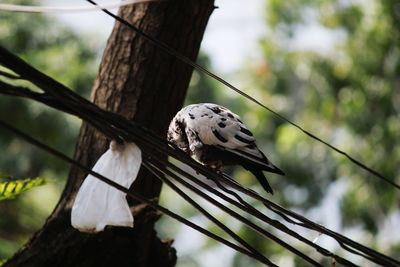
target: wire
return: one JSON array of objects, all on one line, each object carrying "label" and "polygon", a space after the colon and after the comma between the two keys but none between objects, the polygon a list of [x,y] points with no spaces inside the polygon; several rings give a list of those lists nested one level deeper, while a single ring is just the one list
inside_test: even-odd
[{"label": "wire", "polygon": [[[75,108],[70,107],[66,108],[64,103],[59,101],[54,101],[51,96],[44,94],[34,94],[33,97],[25,92],[21,91],[20,95],[16,93],[10,93],[10,87],[3,91],[3,84],[0,83],[0,92],[10,95],[29,97],[43,103],[77,116],[88,122],[100,131],[106,134],[111,138],[114,136],[120,136],[125,140],[131,140],[136,142],[143,151],[155,151],[158,153],[171,156],[184,163],[189,165],[201,174],[211,179],[216,180],[222,178],[213,172],[196,162],[178,149],[174,149],[165,144],[165,140],[160,138],[152,132],[148,131],[116,114],[101,110],[92,103],[82,103],[79,105],[75,103]],[[391,258],[377,252],[321,226],[295,213],[285,209],[272,202],[262,197],[253,191],[244,188],[229,178],[225,177],[224,182],[236,189],[260,201],[265,204],[267,208],[286,219],[286,215],[294,218],[297,220],[304,222],[304,227],[326,234],[334,238],[344,248],[348,250],[343,244],[347,244],[349,247],[353,247],[369,256],[365,258],[373,258],[373,261],[378,263],[382,262],[387,264],[381,264],[385,266],[399,266],[389,264],[396,261]],[[49,84],[48,89],[61,91],[65,88],[60,88],[55,84]],[[93,111],[95,108],[99,110],[99,113]],[[17,86],[14,90],[20,90]],[[93,107],[88,109],[87,105]],[[271,224],[274,228],[278,226]],[[69,94],[76,94],[70,91]],[[40,75],[37,80],[41,80]],[[242,210],[247,212],[247,208]]]},{"label": "wire", "polygon": [[[272,219],[265,215],[243,200],[235,193],[231,191],[230,194],[236,195],[236,198],[240,199],[239,202],[235,201],[217,190],[196,178],[192,175],[173,164],[169,162],[165,162],[165,168],[170,168],[181,175],[186,179],[188,179],[214,195],[235,206],[242,210],[281,231],[316,249],[321,255],[334,258],[340,263],[346,266],[357,266],[349,261],[313,243],[296,232],[290,229],[278,221]],[[226,212],[231,216],[241,221],[246,225],[258,232],[262,235],[272,240],[291,252],[307,261],[314,266],[320,266],[319,264],[309,257],[269,232],[252,223],[235,213],[226,210],[226,207],[221,207],[212,200],[210,201],[209,196],[205,195],[197,189],[189,184],[184,180],[169,170],[165,169],[163,172],[186,187],[200,195],[203,198],[211,202]],[[219,180],[212,179],[223,191],[227,190],[217,181]],[[153,157],[157,157],[156,153]],[[157,161],[162,164],[160,160]]]},{"label": "wire", "polygon": [[[227,184],[249,196],[254,199],[261,201],[267,208],[279,215],[287,221],[294,224],[299,225],[304,227],[327,235],[335,239],[340,245],[342,247],[350,252],[354,253],[354,250],[350,250],[347,248],[351,247],[356,249],[362,252],[362,255],[358,252],[354,254],[356,254],[369,259],[375,262],[384,266],[400,266],[400,261],[393,258],[387,256],[361,244],[354,241],[349,238],[331,230],[326,228],[322,225],[316,223],[299,214],[280,206],[277,204],[261,196],[255,192],[241,186],[230,177],[224,173],[224,180],[222,181],[228,182]],[[296,220],[288,219],[288,216]]]},{"label": "wire", "polygon": [[[268,231],[265,230],[256,224],[250,221],[217,201],[187,182],[177,175],[167,169],[159,169],[164,173],[170,177],[177,181],[184,186],[197,194],[206,200],[219,208],[234,218],[235,218],[259,233],[260,234],[272,240],[293,253],[298,256],[302,258],[314,266],[322,267],[323,266],[303,253],[287,243],[283,241]],[[174,168],[179,170],[180,172],[185,174],[184,177],[189,179],[207,190],[205,191],[211,192],[223,199],[229,203],[233,204],[238,207],[242,210],[246,210],[247,207],[244,207],[240,205],[236,205],[237,203],[223,194],[195,178],[191,175],[185,172],[178,168]],[[170,182],[165,181],[170,187]],[[355,265],[346,265],[349,266],[357,266]],[[175,190],[176,186],[173,189]]]},{"label": "wire", "polygon": [[[0,3],[0,10],[7,11],[17,12],[34,13],[62,13],[81,12],[94,11],[98,11],[99,7],[95,6],[40,6],[24,5],[10,4]],[[109,2],[98,5],[104,8],[115,8],[128,5],[139,3],[147,2],[151,2],[166,1],[164,0],[124,0],[120,1],[114,2]]]},{"label": "wire", "polygon": [[[127,21],[104,8],[99,8],[104,12],[115,19],[144,37],[156,46],[168,54],[173,56],[185,63],[191,66],[197,70],[204,73],[246,98],[270,112],[282,120],[290,124],[311,138],[327,146],[331,149],[349,159],[351,162],[389,184],[400,190],[400,185],[396,183],[379,172],[369,167],[346,152],[323,140],[314,134],[305,129],[262,103],[253,97],[247,94],[222,78],[203,67],[177,51],[165,43],[149,35]],[[98,7],[98,4],[91,0],[85,0],[88,2]]]},{"label": "wire", "polygon": [[[101,109],[91,102],[75,93],[60,83],[29,65],[22,60],[5,49],[0,46],[0,64],[7,67],[22,78],[30,81],[43,90],[43,93],[34,92],[27,88],[10,85],[4,82],[0,83],[0,93],[9,95],[29,98],[68,113],[79,117],[90,124],[110,138],[119,138],[119,140],[134,141],[144,152],[148,151],[152,151],[156,157],[160,155],[170,156],[191,167],[199,173],[215,181],[220,180],[235,189],[261,202],[272,211],[293,223],[300,225],[307,228],[330,236],[336,240],[343,248],[350,252],[361,256],[367,259],[384,266],[400,266],[399,261],[360,244],[342,235],[313,222],[298,214],[284,208],[262,197],[253,191],[243,187],[233,180],[228,176],[221,177],[192,159],[182,151],[172,146],[163,138],[140,125],[126,119],[120,115],[110,112]],[[262,217],[256,213],[250,213],[246,206],[241,210],[260,219],[265,223],[269,223],[267,219]],[[277,224],[272,223],[269,225],[281,230]],[[172,164],[166,161],[167,166],[173,169]],[[185,175],[186,178],[191,179],[191,175]],[[244,220],[243,224],[248,224]]]},{"label": "wire", "polygon": [[[264,256],[245,241],[224,224],[218,220],[203,208],[195,201],[180,189],[172,182],[163,175],[165,171],[158,168],[155,165],[149,164],[144,160],[143,164],[152,174],[170,187],[176,192],[184,199],[188,202],[204,215],[211,221],[232,237],[238,242],[244,246],[244,247],[255,255],[259,261],[263,262],[270,266],[276,266]],[[199,192],[201,191],[196,191]]]},{"label": "wire", "polygon": [[[213,172],[196,162],[181,151],[173,149],[165,145],[166,141],[149,131],[142,131],[141,127],[131,122],[116,114],[101,110],[92,103],[87,103],[75,104],[76,110],[72,108],[66,108],[64,103],[58,101],[54,101],[51,96],[36,93],[33,98],[27,94],[25,96],[60,109],[77,116],[90,123],[101,132],[108,134],[112,134],[108,137],[119,136],[126,140],[133,140],[140,146],[143,151],[149,151],[153,150],[161,154],[167,154],[190,166],[203,175],[211,179],[216,180],[221,178]],[[286,215],[294,218],[304,223],[304,227],[333,237],[344,248],[348,250],[344,243],[361,251],[375,262],[380,263],[382,261],[384,266],[399,266],[388,263],[396,262],[395,260],[382,254],[377,252],[321,226],[291,211],[287,210],[268,200],[262,197],[255,192],[242,187],[231,179],[225,176],[224,182],[236,189],[260,201],[265,204],[267,208],[286,219]],[[52,90],[62,91],[64,89],[58,87],[57,84],[49,84],[48,88]],[[12,89],[8,88],[4,92],[9,95],[23,96],[15,93],[8,92]],[[93,112],[91,108],[86,107],[87,104],[99,110],[100,113]],[[0,88],[2,94],[3,85],[0,82]],[[19,90],[19,86],[13,89]],[[76,94],[70,91],[69,94]],[[41,80],[40,75],[37,80]],[[123,132],[119,129],[125,129]],[[270,224],[274,227],[277,225]],[[108,129],[111,125],[112,129]]]}]

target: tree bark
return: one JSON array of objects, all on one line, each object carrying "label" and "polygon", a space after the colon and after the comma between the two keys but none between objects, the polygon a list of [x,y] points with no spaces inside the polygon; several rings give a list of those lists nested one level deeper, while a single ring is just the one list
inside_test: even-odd
[{"label": "tree bark", "polygon": [[[192,68],[160,50],[141,36],[120,23],[116,22],[104,52],[98,75],[92,91],[92,101],[102,108],[118,113],[151,129],[160,135],[165,136],[169,121],[182,105],[191,76]],[[103,232],[96,234],[82,234],[70,226],[70,213],[74,198],[81,183],[86,174],[76,167],[72,167],[67,183],[58,205],[41,230],[36,233],[29,242],[8,261],[5,266],[121,266],[175,266],[176,254],[169,241],[162,241],[157,238],[154,225],[159,216],[154,210],[134,202],[135,225],[133,229],[127,228],[109,227]],[[197,56],[203,34],[209,17],[214,7],[213,0],[170,0],[166,1],[137,4],[120,8],[119,15],[148,34],[169,45],[176,50],[194,60]],[[87,166],[92,167],[101,154],[108,148],[109,140],[101,133],[95,130],[89,125],[83,123],[77,144],[74,158]],[[161,188],[161,182],[142,169],[132,189],[140,194],[149,198],[158,198]]]}]

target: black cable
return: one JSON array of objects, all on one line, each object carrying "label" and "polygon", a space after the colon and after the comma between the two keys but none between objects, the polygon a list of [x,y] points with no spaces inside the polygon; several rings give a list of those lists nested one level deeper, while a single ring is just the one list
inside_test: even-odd
[{"label": "black cable", "polygon": [[[269,209],[273,211],[285,219],[288,215],[302,223],[299,223],[292,220],[290,222],[329,236],[335,239],[346,251],[348,247],[352,247],[363,253],[363,255],[368,255],[368,259],[372,258],[374,262],[380,264],[384,266],[400,266],[400,261],[396,259],[392,258],[372,249],[354,241],[349,238],[331,230],[321,225],[314,222],[299,214],[280,206],[277,204],[261,196],[253,191],[240,186],[230,177],[224,173],[224,182],[236,189],[237,187],[243,193],[255,199],[260,201]],[[359,253],[356,254],[360,255]]]},{"label": "black cable", "polygon": [[235,233],[226,226],[203,208],[195,201],[180,189],[176,185],[163,175],[164,170],[160,170],[159,168],[152,164],[147,163],[144,159],[143,164],[152,174],[170,187],[176,192],[184,199],[193,206],[201,213],[233,238],[248,250],[256,256],[258,260],[270,266],[277,266],[269,260],[263,255]]},{"label": "black cable", "polygon": [[[3,48],[0,47],[0,63],[11,67],[10,69],[24,78],[28,76],[27,80],[33,81],[46,93],[38,93],[32,94],[29,89],[23,89],[13,86],[8,87],[5,91],[0,85],[0,90],[9,95],[28,97],[79,117],[88,122],[111,138],[116,137],[136,142],[140,148],[145,151],[154,149],[164,155],[169,155],[190,166],[200,173],[211,179],[217,180],[222,178],[193,160],[180,150],[173,147],[168,146],[168,142],[151,131],[131,121],[127,120],[121,116],[101,109],[89,101],[83,98],[53,79],[30,66],[25,62]],[[289,216],[304,223],[304,227],[326,234],[334,238],[343,248],[353,247],[369,256],[365,258],[374,258],[376,263],[383,262],[385,266],[400,266],[398,261],[362,245],[350,239],[313,222],[304,217],[267,200],[251,190],[244,188],[226,175],[224,181],[237,190],[250,196],[260,201],[270,209],[280,215]]]},{"label": "black cable", "polygon": [[[135,141],[143,151],[154,149],[160,153],[171,156],[184,163],[190,166],[200,173],[211,179],[217,180],[222,178],[193,160],[180,150],[171,147],[167,145],[166,140],[161,138],[150,131],[116,114],[109,112],[100,109],[92,103],[84,101],[80,103],[80,96],[69,90],[62,87],[57,87],[55,83],[53,89],[64,91],[61,95],[53,96],[45,94],[34,94],[33,99],[46,104],[47,102],[54,103],[53,107],[61,110],[66,109],[69,113],[77,116],[90,123],[105,134],[111,134],[109,138],[116,135],[124,138],[122,139]],[[342,236],[335,232],[318,225],[299,215],[283,208],[274,203],[267,200],[251,190],[244,188],[228,176],[224,175],[227,183],[234,188],[264,203],[268,208],[280,215],[285,214],[304,222],[304,227],[329,235],[335,239],[346,249],[342,244],[347,244],[360,250],[367,254],[377,258],[375,261],[391,262],[395,260]],[[76,103],[69,109],[65,107],[71,105],[70,101],[62,102],[66,94],[74,94]],[[12,95],[17,95],[25,93],[28,98],[31,95],[24,90],[19,93],[12,92],[21,88],[17,87],[10,87],[5,93]],[[0,86],[0,91],[2,91],[2,86]]]},{"label": "black cable", "polygon": [[[279,222],[270,218],[263,214],[247,203],[241,204],[235,201],[222,193],[196,178],[192,175],[174,165],[169,162],[165,162],[165,168],[169,168],[203,188],[208,192],[210,192],[227,202],[237,207],[243,211],[257,218],[275,228],[314,248],[315,249],[324,256],[335,258],[337,261],[345,266],[350,266],[355,267],[355,264],[315,244]],[[244,218],[226,207],[222,207],[208,196],[204,196],[204,194],[181,178],[166,169],[163,172],[194,192],[215,205],[219,207],[233,217],[241,221],[246,225],[251,228],[280,245],[284,248],[288,250],[307,261],[314,266],[322,266],[306,255],[285,242],[272,234]],[[157,163],[162,164],[159,159]],[[155,157],[151,158],[155,160]]]}]

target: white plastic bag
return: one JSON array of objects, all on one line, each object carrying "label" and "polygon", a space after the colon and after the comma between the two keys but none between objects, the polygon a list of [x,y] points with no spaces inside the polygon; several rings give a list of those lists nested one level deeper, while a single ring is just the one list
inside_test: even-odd
[{"label": "white plastic bag", "polygon": [[[79,190],[72,208],[71,219],[71,223],[73,227],[83,232],[98,232],[104,230],[105,225],[133,227],[134,221],[132,214],[126,199],[126,194],[101,181],[92,175],[88,175],[82,184]],[[129,188],[136,178],[140,168],[141,162],[141,150],[133,143],[125,143],[121,146],[112,140],[109,148],[99,159],[92,170],[110,179],[124,187]]]}]

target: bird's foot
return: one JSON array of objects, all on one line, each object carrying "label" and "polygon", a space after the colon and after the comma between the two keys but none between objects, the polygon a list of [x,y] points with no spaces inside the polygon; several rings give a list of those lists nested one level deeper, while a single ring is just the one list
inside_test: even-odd
[{"label": "bird's foot", "polygon": [[217,174],[222,175],[221,166],[222,168],[222,162],[220,161],[214,161],[210,162],[204,163],[204,166],[216,172]]}]

